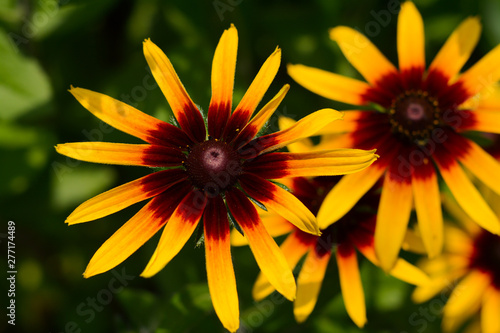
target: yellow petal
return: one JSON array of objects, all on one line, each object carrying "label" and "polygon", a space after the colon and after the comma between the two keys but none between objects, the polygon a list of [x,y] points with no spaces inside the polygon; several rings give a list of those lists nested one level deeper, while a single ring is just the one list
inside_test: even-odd
[{"label": "yellow petal", "polygon": [[312,67],[305,66],[300,64],[296,65],[288,64],[287,66],[288,74],[298,83],[307,89],[319,95],[329,99],[349,104],[358,105],[366,104],[366,101],[363,95],[370,87],[367,83],[354,79]]},{"label": "yellow petal", "polygon": [[493,333],[500,332],[500,322],[499,318],[500,308],[500,291],[494,287],[490,287],[488,291],[484,296],[481,314],[481,327],[483,333]]},{"label": "yellow petal", "polygon": [[360,172],[349,175],[343,177],[327,195],[322,203],[317,216],[319,225],[321,229],[325,229],[331,224],[335,222],[347,213],[358,201],[365,193],[369,191],[386,170],[375,165]]},{"label": "yellow petal", "polygon": [[242,229],[249,242],[250,248],[256,260],[259,267],[273,287],[285,297],[290,300],[295,300],[296,288],[295,281],[291,270],[283,254],[275,242],[269,235],[262,223],[255,208],[241,191],[236,188],[226,192],[226,202],[232,214]]},{"label": "yellow petal", "polygon": [[150,277],[156,274],[167,265],[170,261],[182,248],[192,234],[198,223],[203,213],[206,203],[206,198],[200,191],[192,190],[182,201],[175,210],[169,220],[165,227],[157,247],[153,255],[145,269],[141,274],[142,277]]},{"label": "yellow petal", "polygon": [[251,197],[260,202],[278,214],[304,232],[316,235],[321,235],[315,217],[303,203],[291,193],[284,189],[270,182],[252,174],[246,174],[240,178],[240,183],[244,191]]},{"label": "yellow petal", "polygon": [[347,311],[350,317],[356,325],[360,328],[364,326],[367,320],[366,317],[366,310],[364,294],[357,258],[357,254],[351,245],[343,244],[337,249],[336,256],[339,272],[340,282],[343,299]]},{"label": "yellow petal", "polygon": [[305,321],[313,310],[317,301],[328,263],[331,255],[330,251],[320,255],[313,249],[307,255],[298,277],[297,282],[297,297],[294,303],[294,314],[296,321],[300,323]]},{"label": "yellow petal", "polygon": [[230,252],[229,231],[229,222],[227,218],[227,213],[225,205],[221,197],[217,197],[210,201],[205,210],[204,215],[204,229],[205,241],[206,265],[209,289],[214,309],[225,328],[234,333],[239,327],[239,310],[235,276]]},{"label": "yellow petal", "polygon": [[330,30],[330,38],[337,42],[344,55],[348,60],[361,74],[368,82],[374,84],[385,75],[396,72],[398,71],[391,62],[363,35],[354,29],[344,26],[340,26]]},{"label": "yellow petal", "polygon": [[358,121],[362,116],[364,111],[352,111],[348,110],[343,112],[343,117],[341,120],[330,123],[318,132],[318,135],[324,135],[345,133],[352,132],[356,130],[360,126]]},{"label": "yellow petal", "polygon": [[500,45],[498,45],[480,60],[460,76],[458,82],[461,82],[467,90],[470,96],[472,96],[491,86],[500,79]]},{"label": "yellow petal", "polygon": [[410,216],[412,205],[412,191],[411,184],[406,182],[393,179],[389,173],[385,177],[380,201],[375,232],[375,248],[380,264],[381,268],[388,272],[393,268],[397,260],[399,251],[402,245],[405,235]]},{"label": "yellow petal", "polygon": [[434,59],[429,68],[429,71],[437,70],[444,74],[447,77],[451,79],[455,77],[469,58],[479,39],[481,32],[481,25],[478,17],[469,17],[460,24],[450,36]]},{"label": "yellow petal", "polygon": [[143,44],[143,49],[145,57],[155,79],[168,102],[181,128],[195,141],[203,141],[206,135],[204,122],[201,114],[186,91],[170,61],[166,55],[150,39],[146,39]]},{"label": "yellow petal", "polygon": [[427,165],[428,172],[426,176],[422,178],[416,177],[412,177],[412,184],[419,229],[421,234],[424,245],[428,254],[431,258],[441,253],[443,245],[443,219],[442,214],[440,193],[436,173],[433,165]]},{"label": "yellow petal", "polygon": [[292,143],[314,135],[325,126],[334,121],[342,118],[342,113],[332,109],[322,109],[306,116],[290,127],[284,130],[260,137],[249,143],[248,142],[249,150],[255,146],[259,155],[271,151],[278,149]]},{"label": "yellow petal", "polygon": [[[297,231],[290,234],[281,245],[280,248],[285,257],[290,268],[292,271],[294,269],[298,262],[305,254],[309,250],[310,244],[305,243],[299,236],[301,232]],[[252,292],[253,298],[257,301],[259,301],[266,297],[270,294],[275,290],[264,275],[260,273],[253,287]]]},{"label": "yellow petal", "polygon": [[473,121],[469,122],[463,127],[461,127],[461,130],[471,130],[485,132],[500,134],[500,115],[498,109],[494,110],[484,109],[477,109],[472,112]]},{"label": "yellow petal", "polygon": [[[307,152],[312,150],[314,145],[312,140],[309,138],[304,138],[304,139],[288,145],[287,146],[288,151],[293,152]],[[283,130],[292,126],[297,122],[291,118],[282,116],[280,116],[278,122],[280,131],[281,130]]]},{"label": "yellow petal", "polygon": [[171,169],[154,173],[122,185],[105,192],[90,199],[83,203],[74,210],[66,220],[69,225],[90,221],[112,214],[140,201],[153,197],[175,184],[180,182],[186,179],[185,173],[177,169]]},{"label": "yellow petal", "polygon": [[401,9],[398,17],[397,40],[397,46],[400,70],[407,70],[413,68],[425,68],[425,50],[424,27],[422,18],[413,2],[407,1],[401,5]]},{"label": "yellow petal", "polygon": [[[454,286],[457,280],[463,276],[463,271],[452,271],[441,276],[432,278],[431,282],[426,284],[420,285],[417,286],[412,294],[411,298],[413,302],[417,303],[421,303],[425,302],[429,300],[440,292],[447,291],[449,290],[451,286]],[[435,258],[431,260],[436,260]]]},{"label": "yellow petal", "polygon": [[484,294],[485,291],[490,282],[490,278],[484,273],[477,271],[472,271],[455,287],[446,305],[443,310],[443,316],[452,318],[463,316],[473,304],[479,303]]},{"label": "yellow petal", "polygon": [[462,208],[474,221],[487,230],[495,234],[500,234],[500,223],[498,219],[477,190],[459,165],[454,161],[445,167],[439,164],[439,161],[437,161],[442,176],[456,200]]}]

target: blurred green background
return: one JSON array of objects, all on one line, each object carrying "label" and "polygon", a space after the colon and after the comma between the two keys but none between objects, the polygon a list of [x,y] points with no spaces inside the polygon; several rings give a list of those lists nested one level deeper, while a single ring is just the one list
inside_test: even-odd
[{"label": "blurred green background", "polygon": [[[0,332],[224,332],[213,310],[207,288],[203,248],[196,248],[193,239],[166,268],[150,280],[138,277],[154,250],[158,237],[154,238],[115,270],[89,279],[81,277],[86,265],[99,246],[139,209],[141,203],[101,220],[68,227],[63,221],[78,204],[105,190],[147,174],[146,168],[98,165],[72,160],[56,154],[54,144],[81,141],[140,142],[99,121],[83,108],[66,90],[72,85],[101,92],[130,103],[146,113],[168,120],[171,116],[169,107],[149,72],[142,51],[142,40],[150,37],[169,57],[193,100],[206,110],[210,99],[210,77],[212,56],[222,31],[234,22],[240,34],[235,89],[235,104],[239,100],[266,58],[279,45],[283,51],[282,67],[263,101],[269,100],[285,83],[291,83],[291,90],[278,110],[282,114],[298,118],[320,108],[345,106],[314,95],[293,82],[287,75],[284,63],[301,63],[355,77],[360,77],[341,54],[337,45],[328,39],[327,29],[337,25],[349,25],[365,33],[396,64],[396,16],[382,17],[379,12],[387,9],[389,1],[362,0],[354,2],[325,0],[303,1],[253,1],[247,0],[171,1],[66,0],[22,1],[0,0],[0,227],[2,251],[7,252],[7,221],[16,222],[16,327],[8,326],[5,317],[0,321]],[[329,266],[318,304],[308,320],[300,326],[293,320],[292,304],[275,295],[259,304],[251,300],[251,288],[259,270],[248,248],[233,248],[233,257],[240,300],[242,332],[360,332],[346,314],[340,294],[337,269],[333,261]],[[415,305],[409,299],[412,287],[386,275],[364,260],[361,268],[366,297],[368,321],[364,332],[439,332],[439,302]],[[480,14],[485,30],[468,66],[500,42],[500,2],[493,0],[415,1],[424,18],[428,61],[435,55],[453,29],[467,16]],[[431,314],[424,321],[421,309]],[[2,307],[9,305],[6,297]]]}]

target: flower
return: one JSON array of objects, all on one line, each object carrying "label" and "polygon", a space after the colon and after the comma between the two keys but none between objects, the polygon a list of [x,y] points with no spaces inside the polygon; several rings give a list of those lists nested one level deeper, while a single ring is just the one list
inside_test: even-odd
[{"label": "flower", "polygon": [[500,233],[499,220],[470,181],[459,162],[495,191],[500,194],[500,164],[473,141],[464,135],[467,131],[500,132],[500,91],[493,85],[500,77],[500,46],[496,47],[469,69],[459,75],[460,70],[469,57],[479,38],[481,27],[477,17],[468,18],[452,33],[427,70],[425,68],[423,20],[412,1],[402,3],[398,19],[397,42],[399,70],[365,37],[354,29],[343,26],[330,29],[330,37],[338,43],[344,55],[368,82],[361,81],[303,65],[288,65],[288,72],[293,79],[306,88],[324,97],[359,106],[366,110],[346,112],[344,120],[327,127],[323,132],[332,134],[329,142],[324,142],[324,149],[338,146],[365,149],[377,148],[381,156],[379,161],[366,171],[344,177],[326,197],[317,217],[321,229],[337,220],[354,206],[357,201],[382,177],[384,183],[378,211],[375,235],[375,248],[382,267],[387,271],[394,265],[403,240],[414,203],[422,237],[428,255],[432,257],[441,253],[443,241],[443,223],[437,170],[455,198],[471,218],[484,228],[495,234]]},{"label": "flower", "polygon": [[170,105],[179,127],[163,122],[111,97],[85,89],[72,87],[70,91],[85,108],[102,120],[122,131],[144,140],[148,144],[128,144],[97,142],[70,143],[57,145],[56,150],[63,155],[90,162],[166,168],[100,194],[82,204],[65,220],[70,224],[82,223],[109,215],[133,204],[148,199],[152,199],[100,247],[89,263],[84,276],[89,277],[109,270],[121,263],[163,227],[163,232],[158,245],[142,276],[149,277],[160,271],[182,248],[202,219],[203,225],[208,283],[215,311],[226,328],[234,333],[239,326],[239,313],[235,279],[230,252],[228,211],[249,240],[251,249],[260,268],[278,291],[289,299],[294,299],[296,288],[292,273],[274,240],[269,236],[248,196],[283,215],[300,229],[313,234],[320,234],[314,215],[293,195],[267,179],[278,179],[291,174],[295,175],[343,174],[360,170],[371,164],[377,157],[373,151],[346,150],[298,154],[272,152],[289,143],[311,135],[332,121],[341,118],[341,113],[328,108],[311,114],[289,129],[266,135],[255,137],[276,109],[289,89],[288,84],[250,120],[251,116],[276,74],[280,64],[281,52],[278,47],[265,62],[236,109],[232,112],[232,96],[238,39],[236,28],[232,25],[222,36],[215,51],[212,70],[212,93],[206,124],[200,111],[190,98],[166,55],[148,39],[144,41],[144,54],[154,77]]},{"label": "flower", "polygon": [[[480,228],[474,223],[470,219],[456,203],[448,199],[444,205],[459,224],[450,222],[445,224],[445,231],[444,250],[442,254],[432,259],[424,259],[417,265],[430,274],[431,281],[428,285],[417,287],[412,296],[414,301],[420,303],[428,300],[440,292],[438,300],[444,307],[442,312],[443,316],[442,326],[444,331],[448,332],[457,330],[464,322],[471,318],[477,319],[476,313],[480,312],[480,320],[474,320],[470,327],[479,327],[473,331],[488,333],[500,332],[500,263],[500,237]],[[500,217],[500,196],[490,193],[486,195]]]},{"label": "flower", "polygon": [[[291,269],[297,266],[302,257],[306,256],[297,278],[297,296],[294,302],[294,314],[297,322],[304,322],[314,309],[332,254],[334,254],[339,271],[341,292],[347,312],[350,317],[358,327],[363,327],[367,320],[364,293],[361,280],[356,249],[375,265],[380,264],[375,256],[373,235],[375,226],[376,210],[380,195],[378,188],[374,188],[362,197],[356,206],[336,222],[321,230],[321,235],[313,235],[302,231],[272,210],[260,212],[261,218],[267,229],[273,237],[289,234],[280,246]],[[317,213],[326,195],[339,182],[340,176],[328,176],[311,178],[297,177],[284,180],[284,184],[288,186],[292,192],[313,214]],[[416,285],[428,282],[428,277],[420,270],[402,259],[398,259],[390,274],[402,280]],[[255,300],[260,301],[276,290],[261,271],[255,283],[253,290],[253,296]],[[309,151],[317,149],[308,139],[288,146],[291,151],[298,152],[304,150]],[[244,245],[248,242],[234,229],[231,238],[232,245]],[[282,117],[279,124],[286,127],[293,122]]]}]

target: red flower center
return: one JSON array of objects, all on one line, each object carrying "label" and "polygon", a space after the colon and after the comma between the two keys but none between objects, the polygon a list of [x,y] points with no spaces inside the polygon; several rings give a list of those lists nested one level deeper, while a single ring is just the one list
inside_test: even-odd
[{"label": "red flower center", "polygon": [[398,96],[393,102],[389,111],[390,122],[393,132],[398,133],[406,137],[412,141],[424,140],[428,138],[435,126],[439,124],[439,109],[437,100],[429,96],[427,92],[419,90],[417,91],[408,91]]},{"label": "red flower center", "polygon": [[478,269],[491,275],[493,285],[500,290],[500,236],[492,234],[483,230],[475,240],[474,245],[474,250],[470,260],[469,266],[472,268]]},{"label": "red flower center", "polygon": [[235,151],[233,147],[224,142],[215,139],[211,139],[194,146],[189,152],[186,160],[184,164],[189,178],[194,186],[208,194],[215,196],[233,186],[241,173],[241,164],[239,154]]}]

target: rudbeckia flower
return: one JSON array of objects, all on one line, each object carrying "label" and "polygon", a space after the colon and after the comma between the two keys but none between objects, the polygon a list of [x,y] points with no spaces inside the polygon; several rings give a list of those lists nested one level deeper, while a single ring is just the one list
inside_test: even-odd
[{"label": "rudbeckia flower", "polygon": [[[500,333],[500,236],[491,233],[478,227],[463,211],[456,203],[445,199],[445,206],[458,223],[445,223],[444,252],[436,258],[423,260],[417,265],[430,275],[431,281],[428,285],[417,287],[412,296],[415,302],[424,302],[436,296],[430,304],[435,303],[443,307],[442,312],[443,317],[442,326],[445,332],[455,331],[468,320],[473,319],[467,328],[467,332]],[[499,217],[500,215],[500,197],[490,192],[488,196]]]},{"label": "rudbeckia flower", "polygon": [[[490,98],[495,93],[494,84],[500,77],[500,45],[494,49],[463,73],[459,73],[479,39],[481,27],[478,18],[472,17],[464,20],[451,35],[427,69],[425,61],[423,20],[414,4],[408,1],[403,3],[398,18],[397,37],[398,69],[364,36],[356,30],[343,26],[330,29],[330,37],[336,42],[347,59],[361,74],[367,82],[302,65],[288,65],[288,72],[293,79],[306,88],[324,97],[358,106],[361,110],[346,112],[344,120],[328,126],[323,132],[332,134],[331,142],[325,142],[323,148],[340,146],[367,149],[377,148],[381,158],[376,164],[362,172],[344,177],[327,196],[317,216],[319,225],[323,228],[344,215],[379,179],[383,178],[383,187],[378,211],[375,235],[375,248],[382,267],[387,271],[394,265],[403,241],[412,209],[415,208],[422,237],[428,256],[433,257],[441,252],[443,241],[443,223],[438,175],[440,175],[460,205],[475,222],[492,233],[500,233],[500,222],[470,180],[463,166],[500,194],[500,165],[476,143],[465,136],[468,131],[500,133],[500,98]],[[482,103],[482,98],[489,98],[490,103]]]},{"label": "rudbeckia flower", "polygon": [[249,240],[251,249],[260,268],[278,291],[291,300],[295,298],[296,287],[291,270],[275,242],[268,234],[249,198],[256,200],[281,214],[306,233],[320,234],[315,217],[294,195],[267,179],[278,179],[287,175],[325,175],[355,172],[369,166],[376,158],[373,151],[327,151],[316,153],[293,154],[272,152],[294,141],[310,136],[327,124],[342,117],[339,112],[329,109],[317,111],[304,118],[288,129],[259,137],[255,137],[283,99],[289,88],[287,84],[251,119],[253,113],[275,76],[280,64],[281,51],[278,47],[266,61],[236,108],[232,112],[232,97],[238,39],[236,27],[232,26],[223,33],[215,52],[212,70],[212,93],[206,124],[199,109],[190,98],[166,55],[148,39],[144,43],[144,54],[155,79],[169,103],[179,127],[156,119],[122,102],[102,94],[73,86],[70,91],[83,106],[97,117],[118,129],[145,141],[147,144],[130,144],[93,142],[59,144],[56,148],[60,154],[88,162],[165,168],[105,192],[81,204],[65,221],[70,225],[104,217],[140,201],[150,199],[148,203],[101,246],[90,261],[83,276],[88,277],[110,270],[126,259],[163,227],[163,232],[153,256],[141,275],[148,278],[160,271],[181,249],[202,219],[203,226],[208,284],[214,308],[224,326],[233,333],[239,326],[238,299],[229,243],[230,227],[228,211]]},{"label": "rudbeckia flower", "polygon": [[[305,258],[298,274],[297,283],[297,296],[294,302],[294,316],[298,322],[304,322],[312,312],[318,299],[328,265],[333,254],[337,264],[340,280],[340,286],[347,313],[358,327],[363,327],[367,320],[364,295],[359,268],[357,251],[374,264],[380,265],[375,255],[373,234],[375,228],[376,210],[380,195],[376,187],[363,196],[355,207],[336,222],[321,230],[321,236],[303,232],[273,210],[260,211],[261,219],[270,233],[274,237],[288,234],[280,247],[286,258],[289,266],[294,269],[305,255]],[[316,214],[326,195],[339,180],[338,176],[308,178],[298,177],[281,180],[291,191],[312,213]],[[390,274],[409,283],[417,285],[428,283],[428,277],[420,270],[402,259],[398,259]],[[275,289],[262,271],[254,284],[253,295],[255,300],[260,301],[272,293]],[[304,150],[310,151],[316,149],[308,139],[288,146],[290,150],[296,152]],[[232,231],[232,244],[236,246],[245,245],[249,242],[236,231]],[[287,127],[291,122],[285,119],[280,119],[280,124]]]}]

